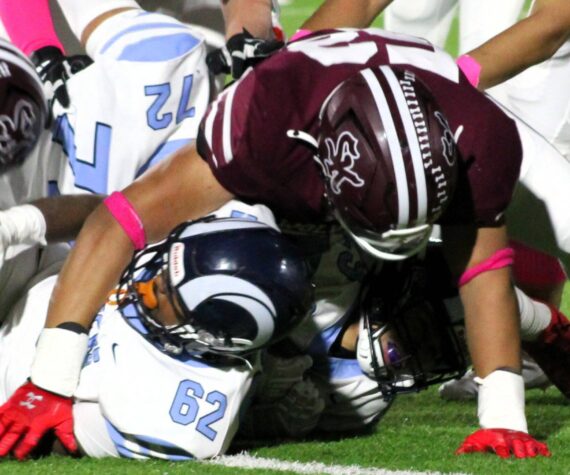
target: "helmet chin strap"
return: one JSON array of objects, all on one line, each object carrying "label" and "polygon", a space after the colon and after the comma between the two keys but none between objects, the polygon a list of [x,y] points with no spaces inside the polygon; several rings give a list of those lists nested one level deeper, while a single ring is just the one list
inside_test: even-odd
[{"label": "helmet chin strap", "polygon": [[371,334],[372,329],[366,324],[364,315],[361,315],[359,322],[359,331],[356,348],[356,354],[358,363],[362,371],[369,376],[373,378],[375,377],[375,373],[373,359],[376,356],[375,360],[379,370],[384,366],[382,350],[380,345],[379,336],[380,330]]},{"label": "helmet chin strap", "polygon": [[411,237],[415,235],[422,238],[413,248],[400,252],[391,252],[385,251],[372,244],[368,240],[353,233],[348,224],[343,219],[339,213],[335,211],[334,215],[345,230],[364,251],[377,258],[390,261],[399,261],[404,260],[418,253],[423,250],[430,238],[432,226],[428,224],[419,225],[411,228],[391,230],[385,232],[379,235],[378,247],[382,239],[387,243],[392,239],[396,240],[400,238]]}]

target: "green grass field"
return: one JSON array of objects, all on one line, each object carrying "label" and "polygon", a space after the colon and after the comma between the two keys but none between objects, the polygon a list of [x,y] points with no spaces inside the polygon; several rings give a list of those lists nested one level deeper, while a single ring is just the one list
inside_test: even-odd
[{"label": "green grass field", "polygon": [[[503,460],[491,455],[454,456],[453,452],[463,438],[477,428],[476,407],[474,402],[444,402],[438,398],[436,388],[414,395],[400,397],[372,434],[356,437],[328,440],[285,441],[252,447],[235,447],[234,452],[245,450],[252,456],[280,461],[308,463],[316,462],[328,465],[358,467],[391,470],[432,471],[452,473],[493,474],[570,474],[570,404],[554,389],[534,390],[527,393],[527,412],[530,431],[541,440],[547,441],[553,454],[551,458],[520,460]],[[13,474],[43,474],[50,473],[79,475],[116,473],[121,474],[169,475],[180,474],[239,474],[302,473],[294,470],[282,471],[263,469],[240,469],[196,462],[176,463],[153,461],[142,462],[117,459],[96,460],[88,459],[75,459],[52,456],[40,460],[23,463],[8,460],[0,462],[0,473]],[[295,0],[283,9],[283,22],[286,30],[290,35],[316,7],[320,2],[316,0]],[[456,31],[450,35],[449,48],[454,52]],[[333,473],[359,473],[347,468]],[[570,302],[567,296],[565,302]]]}]

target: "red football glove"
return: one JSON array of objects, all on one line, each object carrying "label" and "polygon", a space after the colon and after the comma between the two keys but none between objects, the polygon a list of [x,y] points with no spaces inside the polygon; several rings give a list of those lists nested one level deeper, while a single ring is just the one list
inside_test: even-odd
[{"label": "red football glove", "polygon": [[540,455],[549,457],[551,454],[546,444],[539,442],[525,432],[503,429],[479,429],[467,437],[456,451],[456,455],[475,452],[494,452],[500,457],[507,458],[512,454],[518,458],[534,457]]},{"label": "red football glove", "polygon": [[0,457],[6,456],[14,447],[13,453],[20,460],[26,457],[37,444],[48,430],[53,430],[66,449],[72,452],[77,451],[77,445],[73,433],[72,399],[48,392],[29,382],[19,388],[4,405],[0,406]]}]

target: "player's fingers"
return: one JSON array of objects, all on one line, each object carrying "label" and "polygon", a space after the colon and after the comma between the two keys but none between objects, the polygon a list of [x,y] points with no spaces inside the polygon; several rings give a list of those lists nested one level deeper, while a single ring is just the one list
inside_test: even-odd
[{"label": "player's fingers", "polygon": [[0,440],[0,457],[6,456],[10,451],[23,434],[25,431],[25,427],[21,424],[15,424],[10,425]]},{"label": "player's fingers", "polygon": [[499,457],[504,458],[508,458],[510,455],[510,450],[506,443],[503,442],[495,444],[491,447],[493,450]]},{"label": "player's fingers", "polygon": [[539,454],[546,457],[550,457],[551,455],[551,453],[546,444],[540,442],[536,442],[536,446]]},{"label": "player's fingers", "polygon": [[67,88],[64,81],[60,79],[60,83],[55,83],[57,84],[57,88],[55,90],[55,96],[58,101],[63,107],[68,108],[70,104],[70,99],[68,93]]},{"label": "player's fingers", "polygon": [[31,428],[25,436],[23,440],[19,443],[14,450],[14,455],[20,460],[24,459],[31,451],[32,449],[36,447],[47,430],[43,428]]},{"label": "player's fingers", "polygon": [[512,451],[515,457],[520,458],[533,457],[537,454],[533,449],[533,444],[530,444],[530,446],[521,440],[515,438],[512,442]]},{"label": "player's fingers", "polygon": [[63,424],[62,424],[55,429],[55,433],[58,438],[67,450],[72,453],[77,452],[78,448],[76,440],[73,433],[73,421],[69,421]]},{"label": "player's fingers", "polygon": [[468,443],[463,443],[455,452],[456,455],[458,455],[470,453],[474,452],[474,447],[472,444]]},{"label": "player's fingers", "polygon": [[536,457],[539,453],[539,449],[538,444],[535,440],[530,440],[525,442],[525,447],[527,454],[527,456],[532,457]]}]

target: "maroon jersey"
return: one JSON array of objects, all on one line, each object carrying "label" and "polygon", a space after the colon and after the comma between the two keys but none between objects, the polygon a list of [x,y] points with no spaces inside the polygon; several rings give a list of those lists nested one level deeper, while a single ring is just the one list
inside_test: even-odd
[{"label": "maroon jersey", "polygon": [[208,161],[215,176],[226,189],[242,199],[265,203],[279,215],[290,219],[306,221],[321,217],[325,211],[324,186],[319,167],[313,159],[314,150],[288,135],[288,131],[300,130],[318,137],[318,114],[325,99],[342,81],[364,69],[388,65],[408,68],[426,83],[447,118],[456,139],[460,156],[459,179],[455,194],[440,223],[473,223],[490,227],[498,224],[509,201],[519,174],[522,152],[516,125],[491,100],[471,86],[448,54],[421,39],[374,29],[361,30],[333,30],[316,33],[291,44],[250,71],[239,81],[227,89],[209,108],[201,124],[198,142],[199,154]]}]

